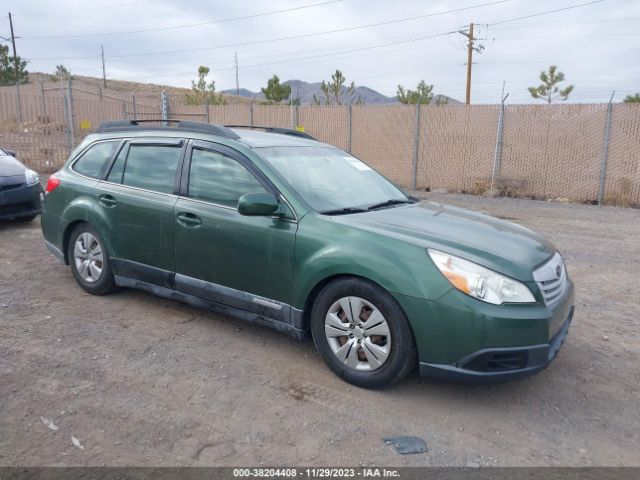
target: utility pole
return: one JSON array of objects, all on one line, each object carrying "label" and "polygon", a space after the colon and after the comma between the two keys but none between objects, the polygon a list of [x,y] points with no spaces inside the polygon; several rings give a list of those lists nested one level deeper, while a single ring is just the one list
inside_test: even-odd
[{"label": "utility pole", "polygon": [[480,45],[477,47],[474,46],[474,42],[478,39],[474,37],[474,24],[473,22],[469,24],[469,31],[460,31],[459,33],[463,35],[468,38],[467,47],[467,63],[466,86],[466,104],[469,105],[471,98],[471,82],[472,66],[473,52],[474,50],[479,53],[481,53],[485,46]]},{"label": "utility pole", "polygon": [[20,70],[16,50],[15,38],[12,20],[12,16],[10,11],[8,15],[10,26],[11,38],[13,50],[14,64],[15,68],[16,82],[17,100],[17,104],[18,122],[21,123],[22,121],[22,114],[20,98],[19,80],[20,82],[19,73]]},{"label": "utility pole", "polygon": [[101,45],[101,58],[102,64],[103,82],[104,88],[107,88],[106,75],[105,63],[104,50],[103,45]]},{"label": "utility pole", "polygon": [[235,69],[236,89],[236,95],[240,96],[239,95],[239,86],[238,67],[238,58],[237,53],[236,51],[234,56],[235,62]]}]

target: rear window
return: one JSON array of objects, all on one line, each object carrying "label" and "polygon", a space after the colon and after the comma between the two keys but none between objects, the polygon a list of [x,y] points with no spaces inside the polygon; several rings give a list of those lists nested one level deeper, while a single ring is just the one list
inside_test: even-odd
[{"label": "rear window", "polygon": [[93,145],[87,150],[82,155],[73,165],[73,170],[82,175],[93,178],[100,178],[104,172],[108,162],[120,141],[107,141],[105,142],[100,142]]},{"label": "rear window", "polygon": [[131,145],[126,160],[122,177],[122,184],[163,193],[173,193],[174,189],[177,168],[181,153],[181,146],[135,145]]}]

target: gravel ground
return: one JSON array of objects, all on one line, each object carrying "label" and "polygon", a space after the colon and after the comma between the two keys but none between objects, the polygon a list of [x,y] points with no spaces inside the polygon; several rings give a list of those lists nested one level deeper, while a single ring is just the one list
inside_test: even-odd
[{"label": "gravel ground", "polygon": [[[345,384],[327,370],[310,342],[300,343],[274,331],[127,289],[105,298],[87,295],[76,285],[69,270],[46,252],[37,220],[30,224],[0,223],[0,465],[235,465],[387,465],[391,466],[538,465],[640,465],[640,397],[638,381],[640,377],[639,306],[640,210],[440,194],[428,195],[434,200],[482,211],[531,227],[549,237],[561,250],[577,287],[576,317],[568,338],[556,361],[540,375],[521,381],[491,386],[465,386],[420,379],[415,373],[396,387],[382,391],[365,391]],[[401,456],[381,439],[394,435],[415,435],[426,440],[429,450],[425,454]],[[44,425],[41,416],[54,422],[56,431]]]}]

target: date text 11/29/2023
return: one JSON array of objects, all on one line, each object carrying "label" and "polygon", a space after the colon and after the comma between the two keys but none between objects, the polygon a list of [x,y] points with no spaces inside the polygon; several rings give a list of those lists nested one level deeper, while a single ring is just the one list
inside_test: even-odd
[{"label": "date text 11/29/2023", "polygon": [[288,468],[238,468],[233,470],[233,478],[294,478],[317,479],[348,478],[400,478],[399,472],[395,469],[371,467],[351,468],[296,468],[290,467]]}]

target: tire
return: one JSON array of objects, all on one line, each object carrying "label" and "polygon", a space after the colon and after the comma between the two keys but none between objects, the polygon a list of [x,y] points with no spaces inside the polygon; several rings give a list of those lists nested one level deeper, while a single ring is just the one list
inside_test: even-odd
[{"label": "tire", "polygon": [[17,217],[13,219],[17,222],[23,223],[27,223],[33,221],[36,217],[38,215],[29,215],[31,216]]},{"label": "tire", "polygon": [[314,303],[311,315],[311,331],[316,348],[329,368],[338,376],[347,382],[362,388],[376,389],[388,386],[400,381],[417,365],[417,353],[412,330],[402,309],[389,293],[377,285],[358,277],[346,277],[330,283],[321,290]]},{"label": "tire", "polygon": [[100,236],[89,224],[84,223],[75,227],[70,236],[67,249],[70,267],[76,281],[86,292],[95,295],[105,295],[113,292],[117,289],[115,283],[108,253]]}]

